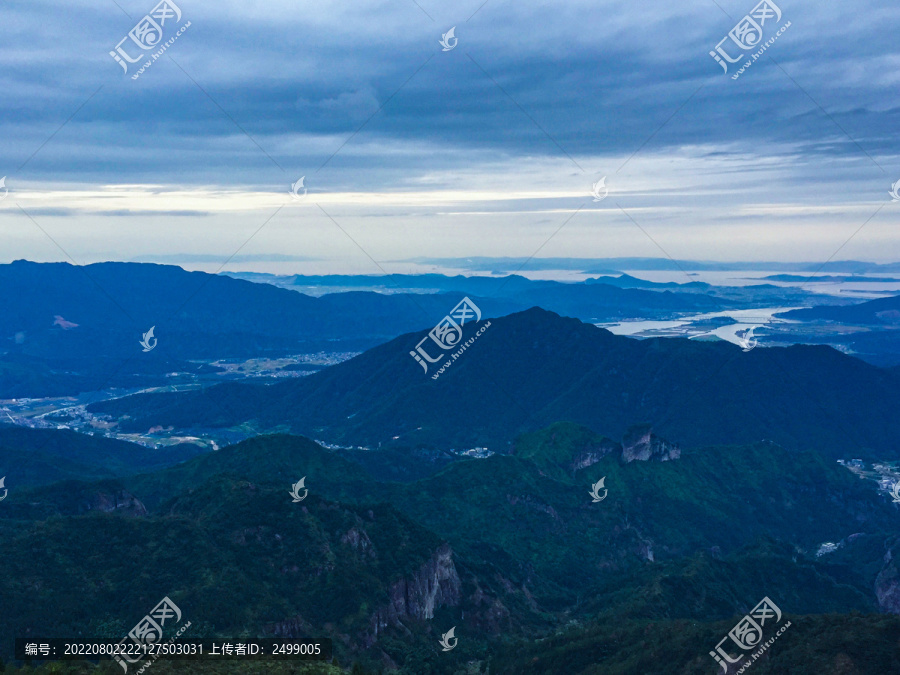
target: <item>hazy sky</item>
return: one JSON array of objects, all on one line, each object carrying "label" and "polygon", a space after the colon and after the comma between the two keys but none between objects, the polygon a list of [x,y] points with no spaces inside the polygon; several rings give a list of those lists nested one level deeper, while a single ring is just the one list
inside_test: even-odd
[{"label": "hazy sky", "polygon": [[[138,79],[131,79],[157,46],[124,71],[109,53],[119,44],[130,58],[142,53],[128,34],[156,5],[142,0],[4,2],[0,24],[0,172],[10,193],[0,203],[1,262],[17,259],[93,261],[186,255],[243,256],[228,269],[266,269],[265,256],[296,258],[293,270],[378,273],[376,262],[417,257],[493,256],[588,257],[639,256],[718,260],[900,260],[900,206],[888,193],[900,176],[900,50],[896,38],[900,20],[896,7],[867,0],[846,4],[780,0],[761,27],[764,42],[783,32],[737,80],[731,77],[758,47],[753,47],[725,73],[709,54],[719,44],[733,58],[742,53],[728,32],[756,7],[752,0],[539,3],[535,2],[404,0],[335,3],[225,0],[209,4],[177,0],[178,11],[163,12],[163,42],[191,23]],[[289,188],[303,175],[308,193],[302,201],[291,200]],[[605,176],[609,196],[595,203],[590,186]],[[443,52],[440,37],[455,25],[455,48]]]}]

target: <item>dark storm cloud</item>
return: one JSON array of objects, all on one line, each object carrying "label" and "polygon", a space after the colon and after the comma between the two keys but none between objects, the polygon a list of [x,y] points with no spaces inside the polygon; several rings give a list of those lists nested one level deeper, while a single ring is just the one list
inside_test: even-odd
[{"label": "dark storm cloud", "polygon": [[[399,172],[467,165],[475,151],[489,151],[506,157],[627,155],[643,146],[648,152],[704,143],[726,153],[790,146],[792,153],[811,157],[896,155],[898,123],[896,13],[874,2],[835,6],[782,0],[783,21],[793,24],[763,58],[735,82],[707,54],[754,2],[682,3],[573,2],[562,7],[492,0],[467,23],[478,2],[457,11],[422,4],[434,22],[412,3],[363,3],[352,8],[276,2],[252,9],[238,2],[208,4],[178,3],[191,26],[168,51],[186,73],[164,56],[136,81],[129,79],[107,53],[154,3],[134,0],[121,4],[131,19],[112,3],[32,3],[9,6],[1,32],[3,62],[0,125],[7,175],[45,144],[22,170],[29,178],[272,185],[297,172],[312,173],[365,123],[323,170],[322,181],[337,180],[342,171],[360,172],[372,187],[395,180]],[[452,25],[457,25],[458,48],[443,53],[437,40]]]}]

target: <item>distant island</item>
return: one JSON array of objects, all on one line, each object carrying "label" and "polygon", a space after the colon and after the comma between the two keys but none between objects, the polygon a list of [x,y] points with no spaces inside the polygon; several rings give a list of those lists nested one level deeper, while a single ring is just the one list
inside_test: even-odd
[{"label": "distant island", "polygon": [[844,283],[850,282],[861,283],[900,283],[900,278],[873,277],[857,275],[843,276],[832,275],[816,276],[785,274],[776,274],[758,278],[763,280],[787,282],[802,282],[807,281]]}]

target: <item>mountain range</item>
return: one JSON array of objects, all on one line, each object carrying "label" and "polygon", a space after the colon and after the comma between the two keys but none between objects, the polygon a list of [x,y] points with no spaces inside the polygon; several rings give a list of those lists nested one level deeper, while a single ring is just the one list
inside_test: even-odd
[{"label": "mountain range", "polygon": [[[682,312],[701,312],[771,306],[805,306],[813,303],[842,305],[852,301],[833,296],[816,294],[802,288],[764,283],[736,286],[717,286],[685,277],[685,282],[654,282],[623,273],[586,278],[582,281],[562,281],[531,279],[517,274],[456,276],[433,274],[337,275],[279,275],[251,272],[228,272],[228,276],[298,291],[314,296],[355,290],[394,294],[409,292],[421,294],[448,293],[463,293],[473,297],[503,299],[517,304],[521,310],[536,305],[577,318],[606,322],[624,319],[663,317],[667,311],[677,308]],[[667,291],[671,293],[618,293],[616,289]]]},{"label": "mountain range", "polygon": [[[809,451],[793,451],[771,443],[685,450],[641,427],[629,430],[620,441],[568,422],[516,438],[512,455],[456,460],[431,477],[410,482],[378,482],[360,467],[304,438],[281,435],[261,436],[148,473],[101,480],[75,480],[15,490],[0,506],[0,594],[4,599],[0,635],[63,635],[120,638],[164,594],[176,602],[193,624],[192,636],[332,637],[340,663],[358,661],[355,673],[452,674],[481,663],[484,673],[558,673],[561,664],[572,674],[710,672],[717,666],[706,654],[763,595],[771,597],[797,628],[778,645],[779,663],[799,663],[791,673],[837,672],[802,664],[804,649],[819,667],[842,663],[855,673],[891,672],[900,626],[900,606],[896,567],[884,550],[900,552],[896,535],[897,506],[842,467]],[[454,652],[442,653],[437,638],[453,626],[460,640]],[[108,448],[98,445],[95,458],[86,446],[80,458],[88,466],[108,461]],[[289,486],[303,476],[309,492],[296,504]],[[609,494],[593,502],[588,488],[602,476]],[[842,542],[838,552],[816,557],[819,542]],[[876,640],[867,648],[847,646],[851,638]]]},{"label": "mountain range", "polygon": [[803,342],[809,344],[826,344],[843,351],[851,353],[875,365],[890,367],[900,366],[900,348],[898,342],[900,323],[900,296],[890,296],[845,306],[816,306],[780,313],[775,316],[788,322],[768,326],[768,339],[778,341],[786,340]]},{"label": "mountain range", "polygon": [[[153,671],[303,675],[485,675],[699,675],[721,670],[709,652],[765,596],[778,605],[791,628],[752,667],[763,675],[880,674],[900,669],[900,505],[893,503],[881,468],[836,459],[896,463],[900,369],[879,367],[822,344],[780,346],[791,334],[768,329],[765,344],[743,348],[717,339],[624,338],[593,324],[597,317],[665,316],[751,306],[769,290],[730,291],[698,284],[657,284],[622,275],[569,284],[524,279],[396,276],[389,293],[384,278],[334,277],[245,280],[144,264],[42,265],[20,262],[0,267],[1,280],[26,291],[6,294],[0,320],[0,395],[165,382],[176,372],[193,378],[190,390],[137,394],[80,407],[88,398],[60,402],[90,435],[64,429],[0,426],[0,671],[32,673],[120,674],[115,662],[8,665],[13,638],[50,636],[121,639],[162,596],[169,596],[192,622],[191,637],[331,637],[336,653],[332,664],[159,661]],[[895,297],[849,306],[816,307],[788,316],[798,334],[842,330],[892,339]],[[216,381],[229,361],[307,352],[362,352],[318,369],[291,361],[304,377]],[[452,310],[464,295],[480,307],[480,321]],[[160,345],[145,353],[136,342],[154,324]],[[452,628],[459,644],[446,652],[438,640]],[[102,436],[137,433],[144,445]],[[33,415],[53,406],[37,400]]]},{"label": "mountain range", "polygon": [[484,257],[474,256],[465,258],[441,258],[419,257],[401,261],[475,271],[491,271],[502,272],[528,270],[577,270],[592,274],[615,274],[625,270],[702,271],[724,271],[761,270],[816,273],[827,272],[856,274],[900,272],[900,263],[890,263],[882,264],[862,261],[844,260],[820,262],[732,261],[719,262],[715,261],[677,260],[669,258],[646,258],[634,257],[612,258],[540,258]]},{"label": "mountain range", "polygon": [[[468,292],[487,318],[519,311],[540,303],[568,314],[599,321],[630,317],[665,318],[684,312],[705,312],[746,305],[746,300],[736,301],[693,292],[659,292],[602,283],[587,284],[535,283],[522,278],[444,283],[440,293],[354,291],[331,293],[316,297],[268,284],[147,263],[99,263],[85,266],[18,261],[0,267],[0,287],[17,290],[0,298],[0,398],[57,396],[113,387],[127,388],[169,384],[173,373],[191,378],[217,372],[204,361],[261,358],[321,352],[356,352],[387,341],[403,333],[433,325]],[[153,327],[152,351],[142,351],[141,339]],[[490,291],[483,298],[470,289]],[[488,297],[508,285],[502,296]]]},{"label": "mountain range", "polygon": [[88,480],[113,478],[160,469],[191,459],[204,451],[195,444],[184,443],[154,448],[97,435],[93,436],[68,430],[32,429],[0,424],[0,472],[15,473],[15,487],[45,485],[69,479]]},{"label": "mountain range", "polygon": [[900,325],[900,295],[871,300],[848,306],[818,306],[790,311],[777,315],[783,318],[796,321],[813,322],[835,322],[852,325],[856,324],[894,326]]},{"label": "mountain range", "polygon": [[831,457],[900,458],[896,443],[900,425],[893,412],[900,406],[900,380],[896,371],[878,368],[824,346],[795,345],[787,348],[760,348],[745,352],[731,343],[675,339],[635,340],[536,308],[497,319],[466,324],[459,345],[485,330],[457,359],[436,379],[438,362],[426,373],[410,354],[428,333],[422,332],[401,336],[345,362],[299,380],[264,386],[232,383],[192,392],[140,395],[93,404],[89,410],[109,416],[121,430],[146,432],[149,428],[203,429],[248,424],[259,430],[287,429],[336,444],[357,446],[456,449],[480,447],[507,453],[515,436],[564,419],[621,436],[633,425],[650,424],[657,433],[685,446],[773,441],[786,447],[812,449]]}]

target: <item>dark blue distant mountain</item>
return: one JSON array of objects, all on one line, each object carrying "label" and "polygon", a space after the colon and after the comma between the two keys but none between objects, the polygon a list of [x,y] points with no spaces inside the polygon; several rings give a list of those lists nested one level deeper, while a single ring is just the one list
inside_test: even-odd
[{"label": "dark blue distant mountain", "polygon": [[637,278],[627,274],[622,274],[616,277],[605,276],[587,279],[584,283],[591,284],[601,283],[626,288],[638,288],[680,290],[685,291],[689,290],[702,291],[706,291],[713,288],[712,284],[696,281],[690,281],[682,283],[668,282],[663,283],[650,281]]},{"label": "dark blue distant mountain", "polygon": [[475,271],[496,271],[500,272],[544,270],[565,270],[582,271],[588,274],[616,274],[626,270],[678,271],[686,270],[703,271],[771,270],[775,271],[816,273],[820,271],[855,274],[879,272],[883,273],[900,272],[900,263],[882,264],[858,261],[834,261],[823,264],[815,262],[732,261],[720,262],[714,261],[674,260],[666,258],[533,258],[494,257],[439,258],[418,257],[403,261],[437,265]]},{"label": "dark blue distant mountain", "polygon": [[[563,293],[568,289],[580,285],[576,282],[564,282],[548,280],[533,280],[523,276],[514,274],[499,277],[479,275],[465,276],[461,275],[449,276],[438,274],[407,275],[403,274],[377,275],[293,275],[285,276],[248,272],[223,273],[235,278],[268,283],[283,287],[294,287],[298,289],[320,289],[327,292],[334,288],[378,288],[390,292],[400,292],[404,290],[413,290],[435,292],[457,291],[486,296],[496,296],[507,297],[527,292],[532,289],[556,289]],[[626,274],[585,279],[585,285],[602,284],[624,288],[662,289],[684,291],[705,291],[713,287],[709,284],[697,281],[657,283]]]},{"label": "dark blue distant mountain", "polygon": [[855,275],[814,275],[775,274],[777,275],[769,275],[761,278],[770,281],[793,282],[838,282],[842,283],[849,282],[858,283],[862,282],[881,283],[894,282],[892,283],[900,282],[900,279],[895,278]]},{"label": "dark blue distant mountain", "polygon": [[[304,353],[361,351],[405,333],[435,325],[466,293],[476,301],[486,319],[539,305],[573,316],[601,322],[629,317],[662,318],[683,312],[714,311],[737,304],[696,293],[662,293],[641,289],[624,289],[604,284],[593,285],[532,282],[519,276],[507,279],[434,277],[424,282],[436,284],[438,293],[409,293],[343,292],[314,297],[266,284],[149,263],[100,263],[86,266],[18,261],[0,267],[0,366],[0,398],[30,397],[69,394],[112,386],[137,387],[166,383],[167,373],[202,374],[207,367],[197,361],[231,358],[262,358]],[[153,326],[156,347],[145,353],[138,341]],[[410,290],[419,290],[422,280],[409,281]],[[341,280],[352,287],[355,278]]]},{"label": "dark blue distant mountain", "polygon": [[[238,384],[223,385],[201,392],[136,396],[92,405],[91,409],[117,417],[122,430],[145,431],[153,426],[224,427],[252,422],[260,429],[284,427],[328,441],[352,445],[460,448],[484,446],[503,451],[517,434],[565,419],[621,436],[633,424],[647,423],[664,436],[681,444],[752,443],[766,438],[789,448],[805,448],[839,457],[847,455],[900,458],[896,440],[900,434],[900,383],[895,372],[880,369],[825,346],[796,345],[788,348],[758,348],[746,353],[731,343],[670,339],[634,340],[536,308],[498,319],[454,361],[447,355],[425,372],[410,353],[427,333],[407,334],[343,363],[299,380],[263,387]],[[471,339],[486,323],[466,324],[462,341]],[[437,379],[431,379],[445,360],[451,364]]]},{"label": "dark blue distant mountain", "polygon": [[[854,305],[837,307],[831,306],[821,306],[795,310],[778,315],[779,317],[796,321],[828,321],[851,325],[858,324],[891,325],[900,326],[900,295],[867,301]],[[898,336],[898,351],[900,351],[900,336]]]}]

